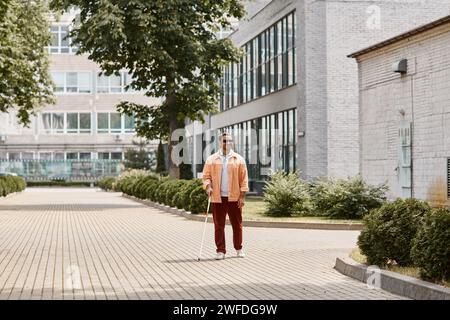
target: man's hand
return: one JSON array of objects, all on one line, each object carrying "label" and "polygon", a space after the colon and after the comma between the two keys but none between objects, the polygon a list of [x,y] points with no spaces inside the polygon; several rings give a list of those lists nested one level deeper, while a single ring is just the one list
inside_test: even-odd
[{"label": "man's hand", "polygon": [[241,192],[241,194],[238,200],[238,208],[242,208],[243,207],[245,203],[244,204],[245,200],[245,192]]},{"label": "man's hand", "polygon": [[206,194],[207,192],[208,197],[211,197],[213,190],[210,184],[209,184],[206,189]]}]

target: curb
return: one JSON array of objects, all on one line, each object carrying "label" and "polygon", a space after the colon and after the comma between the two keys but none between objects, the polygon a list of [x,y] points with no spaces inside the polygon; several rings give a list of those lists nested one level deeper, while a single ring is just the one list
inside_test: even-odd
[{"label": "curb", "polygon": [[[327,230],[347,230],[358,231],[362,230],[363,226],[362,224],[327,223],[318,223],[296,222],[273,222],[255,221],[243,220],[243,226],[248,227],[277,228],[302,229]],[[122,196],[131,200],[174,214],[182,216],[190,220],[199,221],[205,221],[205,216],[201,214],[193,214],[183,209],[174,208],[169,206],[153,202],[149,200],[137,199],[139,198],[122,193]],[[213,222],[212,217],[208,217],[208,222]],[[230,224],[227,218],[226,224]]]},{"label": "curb", "polygon": [[373,271],[367,271],[368,266],[360,264],[349,258],[336,257],[335,269],[340,273],[362,282],[367,283],[368,278],[376,272],[380,274],[380,288],[391,293],[417,300],[450,300],[450,289],[446,288],[445,287],[390,271],[377,269]]},{"label": "curb", "polygon": [[10,193],[5,196],[1,197],[0,198],[1,199],[6,199],[10,197],[12,197],[21,193],[22,192],[12,192],[14,193]]}]

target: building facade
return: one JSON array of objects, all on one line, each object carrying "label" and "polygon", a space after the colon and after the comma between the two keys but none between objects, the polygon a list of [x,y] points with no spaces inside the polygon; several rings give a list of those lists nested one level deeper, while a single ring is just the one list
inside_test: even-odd
[{"label": "building facade", "polygon": [[388,182],[391,197],[412,197],[434,201],[446,201],[450,193],[450,15],[441,19],[358,52],[350,56],[357,59],[359,65],[360,93],[361,100],[360,109],[360,130],[361,136],[360,169],[363,177],[372,184]]},{"label": "building facade", "polygon": [[[211,144],[207,130],[217,131],[228,130],[235,132],[236,149],[244,155],[249,163],[254,163],[250,169],[251,188],[258,192],[269,171],[280,169],[288,171],[299,170],[304,178],[311,179],[320,176],[346,177],[359,174],[359,102],[357,65],[355,61],[347,58],[347,54],[443,16],[450,8],[450,0],[426,1],[395,0],[389,1],[352,1],[272,0],[264,4],[258,3],[258,10],[250,9],[246,19],[240,22],[236,31],[229,36],[233,43],[244,51],[244,55],[239,64],[231,64],[223,69],[223,77],[220,81],[224,93],[219,100],[219,113],[209,116],[204,124],[194,123],[186,127],[193,153],[194,170],[199,174],[205,154],[205,146]],[[252,137],[245,129],[257,130],[256,137]],[[251,152],[255,147],[259,152]]]},{"label": "building facade", "polygon": [[100,69],[98,65],[88,59],[86,55],[75,55],[77,48],[72,45],[71,39],[67,37],[72,19],[76,13],[72,11],[60,16],[58,20],[51,16],[51,28],[52,38],[50,46],[46,48],[50,57],[50,70],[55,86],[54,91],[56,100],[56,104],[43,107],[37,116],[33,118],[29,128],[25,128],[17,124],[15,111],[5,114],[0,114],[0,159],[7,160],[42,160],[51,161],[74,160],[122,160],[127,148],[133,147],[132,141],[135,137],[134,126],[134,119],[120,114],[116,111],[116,105],[122,101],[129,101],[149,105],[158,103],[158,101],[144,96],[143,92],[136,92],[125,87],[131,82],[130,76],[125,70],[118,75],[105,76],[100,74]]}]

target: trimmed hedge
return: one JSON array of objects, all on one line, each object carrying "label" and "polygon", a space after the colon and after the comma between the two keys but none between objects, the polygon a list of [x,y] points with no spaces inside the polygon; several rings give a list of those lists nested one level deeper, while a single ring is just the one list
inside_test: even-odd
[{"label": "trimmed hedge", "polygon": [[428,213],[424,219],[422,224],[413,242],[411,254],[413,260],[416,266],[420,267],[420,274],[423,279],[427,279],[439,282],[443,280],[450,281],[450,211],[447,209],[439,209],[435,211]]},{"label": "trimmed hedge", "polygon": [[98,182],[97,183],[99,187],[105,190],[112,190],[113,188],[113,183],[115,182],[116,178],[112,177],[103,177],[102,179],[98,180]]},{"label": "trimmed hedge", "polygon": [[413,240],[422,222],[423,217],[431,211],[431,207],[425,202],[414,199],[397,199],[395,202],[385,204],[380,208],[370,212],[364,219],[364,227],[358,239],[358,245],[362,253],[367,256],[368,263],[372,265],[386,265],[389,261],[395,262],[401,266],[412,266],[412,259],[410,254]]},{"label": "trimmed hedge", "polygon": [[204,212],[207,206],[207,197],[206,193],[203,189],[201,179],[186,180],[172,179],[168,177],[164,177],[142,170],[132,170],[124,173],[120,176],[116,178],[110,177],[105,177],[99,181],[99,185],[102,189],[120,191],[126,194],[134,196],[141,199],[148,199],[152,201],[190,211],[194,214]]},{"label": "trimmed hedge", "polygon": [[16,176],[1,176],[0,179],[0,196],[5,196],[11,193],[23,191],[26,187],[27,185],[25,181],[22,177]]}]

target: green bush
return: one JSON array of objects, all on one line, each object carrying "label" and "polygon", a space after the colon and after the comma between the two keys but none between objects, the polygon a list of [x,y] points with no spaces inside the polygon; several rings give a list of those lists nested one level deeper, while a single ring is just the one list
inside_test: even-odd
[{"label": "green bush", "polygon": [[189,209],[188,209],[192,214],[196,214],[204,212],[207,210],[208,197],[205,191],[202,186],[196,186],[192,191],[190,194],[189,199]]},{"label": "green bush", "polygon": [[113,184],[116,180],[116,178],[115,177],[111,177],[107,176],[109,177],[104,177],[100,179],[99,179],[97,183],[100,188],[106,190],[112,190],[113,188]]},{"label": "green bush", "polygon": [[143,199],[147,198],[147,186],[154,181],[155,181],[159,180],[155,177],[153,176],[148,176],[144,178],[143,178],[139,184],[134,188],[134,195],[138,198]]},{"label": "green bush", "polygon": [[174,197],[173,202],[176,207],[180,209],[190,210],[190,195],[193,190],[199,186],[203,185],[201,179],[195,179],[191,180],[187,180]]},{"label": "green bush", "polygon": [[163,204],[165,204],[166,199],[166,195],[167,187],[172,183],[172,179],[166,177],[164,178],[163,178],[160,184],[159,184],[157,188],[154,192],[154,198],[156,202]]},{"label": "green bush", "polygon": [[267,205],[266,215],[273,216],[290,216],[298,214],[305,214],[309,212],[310,208],[310,204],[309,187],[307,183],[299,178],[299,172],[291,173],[287,173],[279,171],[271,175],[264,188],[264,201]]},{"label": "green bush", "polygon": [[180,192],[181,188],[186,184],[187,180],[176,179],[171,182],[166,189],[166,194],[165,203],[170,206],[172,207],[176,207],[176,205],[174,199],[176,194]]},{"label": "green bush", "polygon": [[5,196],[11,193],[23,191],[26,187],[27,185],[25,181],[22,177],[16,176],[3,176],[1,177],[0,178],[0,196]]},{"label": "green bush", "polygon": [[364,255],[366,255],[368,263],[372,265],[385,265],[390,261],[394,261],[401,266],[407,266],[412,265],[412,261],[410,252],[415,235],[422,222],[423,217],[430,212],[431,208],[426,202],[414,199],[397,199],[395,202],[385,204],[380,208],[372,211],[364,217],[364,227],[358,238],[358,245]]},{"label": "green bush", "polygon": [[388,189],[387,185],[375,186],[370,186],[359,176],[346,179],[333,179],[321,178],[316,180],[310,191],[313,210],[316,215],[339,219],[360,219],[371,210],[381,207],[386,200],[386,193]]},{"label": "green bush", "polygon": [[145,197],[150,200],[154,202],[156,202],[155,192],[159,186],[162,182],[161,180],[152,180],[147,182],[145,192],[146,196]]},{"label": "green bush", "polygon": [[445,280],[450,282],[450,211],[447,209],[440,209],[427,214],[413,241],[411,253],[412,258],[416,266],[420,267],[420,274],[423,279],[438,281]]},{"label": "green bush", "polygon": [[10,187],[6,180],[7,179],[4,179],[0,178],[0,196],[5,196],[10,193]]}]

